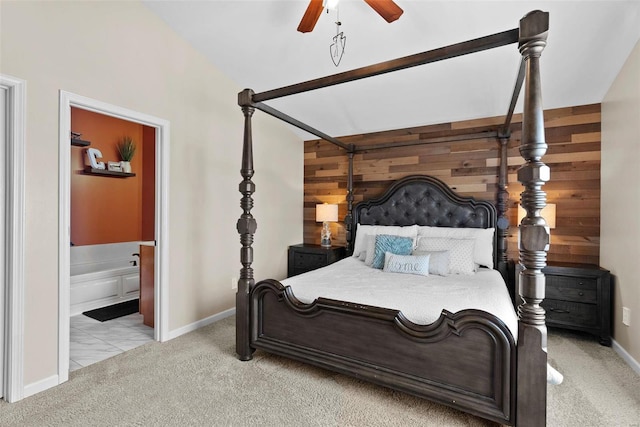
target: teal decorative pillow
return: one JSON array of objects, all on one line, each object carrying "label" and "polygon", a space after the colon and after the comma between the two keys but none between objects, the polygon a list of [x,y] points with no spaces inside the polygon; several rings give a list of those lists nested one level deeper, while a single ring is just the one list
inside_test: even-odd
[{"label": "teal decorative pillow", "polygon": [[409,237],[404,237],[389,235],[376,235],[375,241],[376,239],[374,256],[372,266],[374,268],[381,269],[384,267],[385,257],[385,253],[388,252],[398,255],[410,255],[413,249],[413,239]]},{"label": "teal decorative pillow", "polygon": [[384,272],[389,272],[420,275],[427,276],[429,275],[429,271],[430,255],[397,255],[387,252],[385,256]]}]

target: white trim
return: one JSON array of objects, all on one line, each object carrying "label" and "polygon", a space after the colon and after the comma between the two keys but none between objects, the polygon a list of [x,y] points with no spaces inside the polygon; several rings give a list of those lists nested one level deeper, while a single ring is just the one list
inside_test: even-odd
[{"label": "white trim", "polygon": [[196,330],[200,328],[234,315],[237,312],[235,307],[224,311],[208,317],[195,322],[177,329],[170,331],[168,335],[168,339],[173,339],[185,334]]},{"label": "white trim", "polygon": [[169,278],[169,172],[169,159],[170,125],[168,121],[163,121],[163,126],[156,126],[156,174],[155,179],[156,185],[155,232],[156,240],[154,274],[155,279],[154,296],[154,336],[155,340],[162,342],[167,340],[169,329],[169,292],[168,288]]},{"label": "white trim", "polygon": [[70,338],[70,173],[70,128],[71,116],[70,112],[71,102],[71,97],[64,92],[60,90],[59,107],[59,231],[59,250],[58,305],[59,316],[58,323],[58,372],[57,379],[59,383],[67,382],[69,374]]},{"label": "white trim", "polygon": [[617,341],[612,339],[612,347],[625,361],[634,371],[640,375],[640,363],[633,358]]},{"label": "white trim", "polygon": [[156,213],[155,288],[154,312],[155,316],[155,339],[163,342],[168,333],[169,313],[168,303],[169,253],[168,239],[169,187],[170,123],[166,120],[68,92],[60,90],[59,161],[59,311],[58,340],[59,344],[58,357],[58,384],[68,380],[69,368],[70,296],[70,140],[71,106],[156,128]]},{"label": "white trim", "polygon": [[15,402],[23,398],[24,332],[24,179],[25,172],[24,157],[24,151],[26,136],[26,81],[5,75],[0,75],[0,85],[7,89],[9,109],[7,164],[8,168],[6,188],[8,205],[6,238],[7,244],[7,288],[5,314],[6,318],[5,351],[5,366],[0,368],[5,370],[5,384],[0,386],[4,388],[4,398],[9,402]]},{"label": "white trim", "polygon": [[54,375],[49,377],[35,382],[27,385],[24,388],[24,398],[26,398],[56,386],[60,383],[57,375]]}]

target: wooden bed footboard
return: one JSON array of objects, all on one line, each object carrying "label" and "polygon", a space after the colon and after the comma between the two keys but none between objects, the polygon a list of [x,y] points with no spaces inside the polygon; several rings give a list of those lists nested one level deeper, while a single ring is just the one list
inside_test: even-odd
[{"label": "wooden bed footboard", "polygon": [[505,424],[514,424],[516,397],[516,345],[511,333],[503,322],[493,315],[479,310],[466,310],[456,313],[443,312],[438,320],[430,325],[416,325],[406,319],[400,311],[320,298],[310,305],[297,300],[290,288],[275,280],[265,280],[256,284],[250,293],[251,329],[250,346],[349,375],[450,406],[457,409]]}]

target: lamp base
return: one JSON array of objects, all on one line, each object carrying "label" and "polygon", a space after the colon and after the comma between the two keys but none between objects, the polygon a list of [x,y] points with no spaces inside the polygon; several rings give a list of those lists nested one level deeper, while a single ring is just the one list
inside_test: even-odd
[{"label": "lamp base", "polygon": [[331,232],[329,226],[329,222],[325,221],[324,223],[323,221],[323,226],[321,236],[321,246],[323,247],[327,247],[327,248],[331,247]]}]

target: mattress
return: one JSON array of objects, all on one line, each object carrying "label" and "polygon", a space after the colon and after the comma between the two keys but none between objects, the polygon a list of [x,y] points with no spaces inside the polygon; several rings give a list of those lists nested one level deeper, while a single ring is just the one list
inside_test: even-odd
[{"label": "mattress", "polygon": [[284,286],[290,286],[296,298],[304,303],[311,303],[319,297],[397,310],[401,311],[407,319],[416,324],[427,325],[438,319],[443,309],[453,313],[467,309],[476,309],[491,313],[503,321],[516,340],[517,336],[517,317],[504,281],[499,272],[491,269],[481,268],[474,275],[452,275],[445,277],[433,275],[423,276],[409,274],[391,273],[366,266],[363,262],[351,256],[328,266],[286,279],[281,282]]}]

